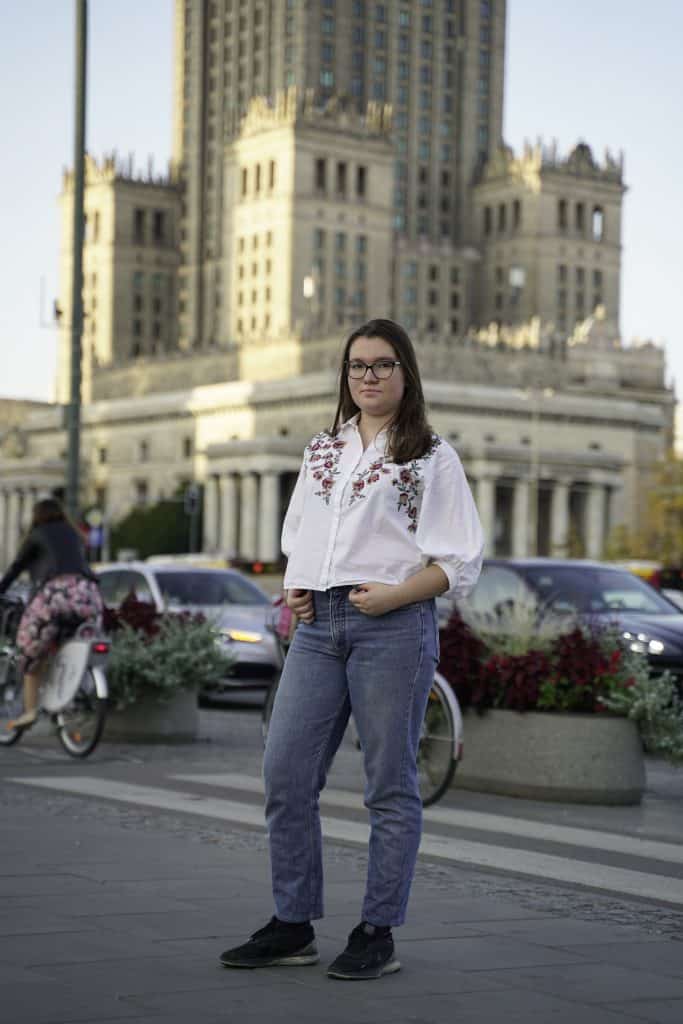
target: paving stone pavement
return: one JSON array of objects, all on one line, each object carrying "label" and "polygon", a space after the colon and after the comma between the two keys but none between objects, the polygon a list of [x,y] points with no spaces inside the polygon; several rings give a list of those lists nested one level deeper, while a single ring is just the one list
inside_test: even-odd
[{"label": "paving stone pavement", "polygon": [[603,1024],[632,1021],[683,1022],[683,915],[668,908],[447,865],[424,862],[418,866],[408,924],[395,932],[402,972],[373,983],[353,984],[327,980],[324,967],[339,951],[357,919],[365,868],[363,853],[328,842],[326,865],[327,916],[316,925],[322,963],[314,967],[247,972],[223,970],[217,956],[264,923],[272,913],[267,850],[263,833],[243,828],[218,827],[167,814],[154,814],[2,783],[0,802],[3,823],[0,846],[0,1019],[5,1024],[153,1024],[210,1024],[218,1021],[431,1024],[455,1021],[488,1024]]}]

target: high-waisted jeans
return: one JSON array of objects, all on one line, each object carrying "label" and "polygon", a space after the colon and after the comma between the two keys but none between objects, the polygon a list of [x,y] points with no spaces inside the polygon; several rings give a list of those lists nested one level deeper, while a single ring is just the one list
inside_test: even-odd
[{"label": "high-waisted jeans", "polygon": [[365,802],[370,818],[369,866],[361,919],[378,926],[398,926],[404,921],[421,833],[422,809],[417,776],[416,759],[420,731],[438,657],[438,628],[434,600],[420,601],[374,618],[356,610],[349,600],[349,585],[313,593],[315,621],[299,624],[287,657],[275,702],[265,753],[266,818],[269,832],[274,900],[277,917],[290,923],[323,917],[323,877],[319,796],[352,711],[363,751],[366,779]]}]

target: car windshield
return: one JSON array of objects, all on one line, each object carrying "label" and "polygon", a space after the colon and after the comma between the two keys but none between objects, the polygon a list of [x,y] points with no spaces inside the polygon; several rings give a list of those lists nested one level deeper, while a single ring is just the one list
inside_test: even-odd
[{"label": "car windshield", "polygon": [[582,566],[540,566],[523,569],[524,577],[546,605],[556,611],[589,614],[608,614],[612,612],[625,611],[661,615],[675,615],[681,613],[648,584],[626,571]]},{"label": "car windshield", "polygon": [[262,605],[270,603],[268,596],[252,583],[237,574],[224,571],[172,571],[155,573],[156,579],[166,604],[171,605],[221,606],[229,604],[252,605]]}]

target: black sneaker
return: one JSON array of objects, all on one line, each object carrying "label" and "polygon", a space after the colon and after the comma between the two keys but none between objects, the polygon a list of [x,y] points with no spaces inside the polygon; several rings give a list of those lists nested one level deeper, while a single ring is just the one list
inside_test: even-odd
[{"label": "black sneaker", "polygon": [[267,925],[253,934],[247,943],[223,952],[219,960],[223,966],[235,968],[253,968],[275,966],[299,966],[317,964],[320,958],[314,942],[314,930],[310,923],[289,923],[280,921],[274,915]]},{"label": "black sneaker", "polygon": [[346,980],[356,980],[377,979],[384,975],[397,972],[401,966],[394,956],[394,944],[390,929],[377,927],[362,921],[350,934],[346,949],[336,958],[327,971],[328,977]]}]

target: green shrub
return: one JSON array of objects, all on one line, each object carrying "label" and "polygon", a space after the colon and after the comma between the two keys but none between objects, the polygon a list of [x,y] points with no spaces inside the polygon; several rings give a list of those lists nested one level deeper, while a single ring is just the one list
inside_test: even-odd
[{"label": "green shrub", "polygon": [[135,628],[120,618],[114,628],[112,612],[108,613],[111,647],[106,671],[111,701],[119,710],[143,698],[151,697],[161,702],[169,700],[181,689],[196,690],[226,676],[235,659],[235,655],[222,648],[219,633],[211,623],[199,616],[151,613],[156,617],[152,628]]}]

